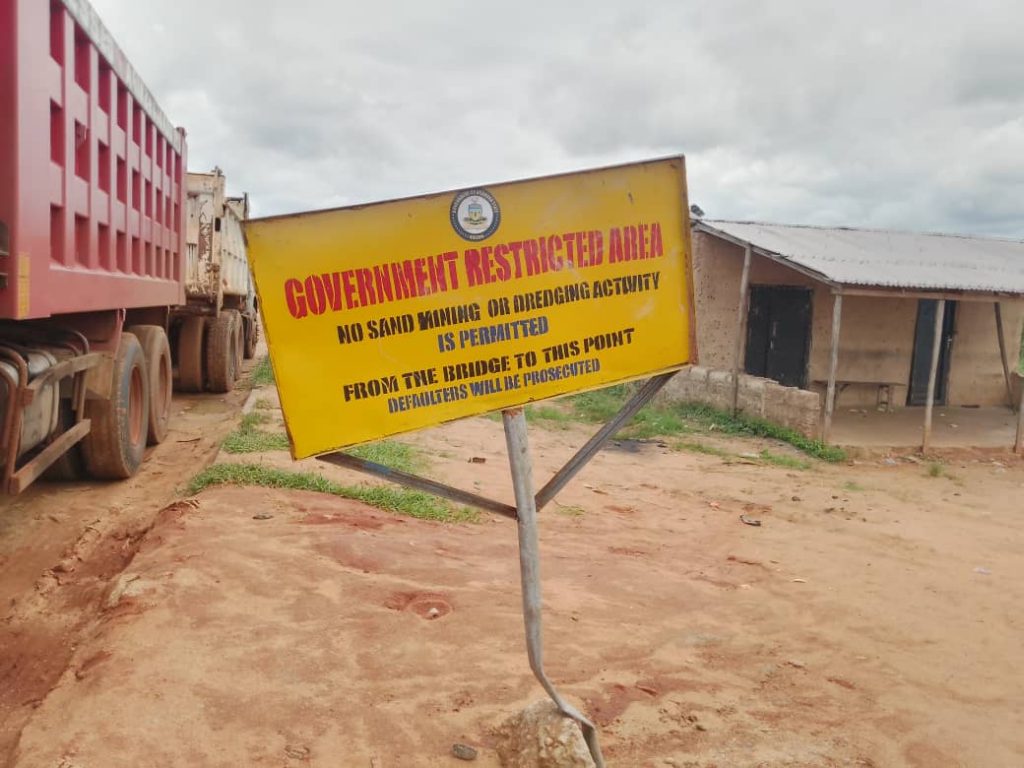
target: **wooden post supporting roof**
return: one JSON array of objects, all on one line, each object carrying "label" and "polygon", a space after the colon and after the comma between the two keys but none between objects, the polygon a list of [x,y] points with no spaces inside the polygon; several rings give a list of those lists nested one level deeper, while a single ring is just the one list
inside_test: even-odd
[{"label": "wooden post supporting roof", "polygon": [[1018,374],[1018,378],[1022,378],[1021,385],[1021,398],[1018,407],[1018,415],[1015,444],[1015,451],[1018,455],[1024,453],[1024,376]]},{"label": "wooden post supporting roof", "polygon": [[1016,406],[1013,395],[1013,388],[1007,356],[1001,309],[1000,301],[994,301],[994,308],[1000,358],[1002,365],[1007,396],[1007,403],[1012,411]]},{"label": "wooden post supporting roof", "polygon": [[741,358],[743,350],[746,332],[748,312],[748,301],[749,277],[752,255],[752,246],[748,243],[745,248],[744,259],[739,294],[739,303],[737,313],[736,337],[735,342],[732,375],[733,373],[731,409],[734,416],[738,413],[738,407],[739,380],[741,368]]},{"label": "wooden post supporting roof", "polygon": [[934,397],[937,375],[937,371],[942,341],[942,333],[945,310],[945,299],[939,299],[937,302],[931,363],[930,364],[922,445],[922,452],[926,452],[929,447],[931,438]]},{"label": "wooden post supporting roof", "polygon": [[824,417],[822,432],[822,441],[829,442],[836,395],[836,381],[838,365],[838,359],[843,293],[834,293],[831,348]]}]

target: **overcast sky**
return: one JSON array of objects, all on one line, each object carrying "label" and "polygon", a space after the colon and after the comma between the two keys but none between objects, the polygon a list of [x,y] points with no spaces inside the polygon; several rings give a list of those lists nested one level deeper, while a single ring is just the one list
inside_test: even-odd
[{"label": "overcast sky", "polygon": [[495,2],[303,0],[91,0],[174,124],[187,127],[191,170],[223,167],[233,192],[249,191],[257,216],[356,203],[677,153],[687,155],[690,196],[710,217],[1024,236],[1024,4],[1016,0],[948,2],[780,0],[757,2],[666,0],[659,2]]}]

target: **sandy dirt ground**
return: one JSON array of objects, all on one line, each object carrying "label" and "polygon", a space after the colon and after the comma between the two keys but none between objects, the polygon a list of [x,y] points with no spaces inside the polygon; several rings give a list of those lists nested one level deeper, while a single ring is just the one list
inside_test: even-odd
[{"label": "sandy dirt ground", "polygon": [[[936,477],[923,462],[875,458],[799,471],[742,459],[678,452],[654,441],[620,443],[602,452],[541,516],[547,667],[556,684],[598,722],[608,765],[688,768],[870,766],[1009,768],[1024,765],[1024,692],[1021,673],[1024,588],[1024,467],[1012,458],[981,455],[948,461]],[[15,673],[30,713],[7,763],[23,767],[110,768],[121,766],[329,766],[379,768],[458,765],[450,746],[459,741],[481,749],[476,765],[495,766],[493,731],[504,718],[543,695],[528,670],[523,643],[514,522],[484,515],[477,524],[444,524],[401,517],[340,498],[306,492],[226,487],[166,507],[150,530],[123,546],[135,556],[114,576],[97,600],[94,621],[78,623],[75,637],[45,632],[60,620],[47,616],[38,639],[22,635],[19,643],[48,642],[66,669],[58,679],[25,682],[30,672]],[[511,497],[500,423],[473,418],[408,438],[431,459],[429,474],[497,498]],[[588,428],[536,425],[530,432],[539,483],[586,439]],[[103,513],[89,489],[68,497],[51,491],[55,514],[94,519]],[[83,586],[56,573],[42,582],[47,606],[73,605]],[[144,504],[156,506],[185,475],[155,483]],[[761,450],[757,441],[719,440],[735,454]],[[333,479],[357,481],[344,470],[303,462]],[[291,467],[284,454],[261,454],[243,459]],[[46,529],[47,515],[20,524]]]},{"label": "sandy dirt ground", "polygon": [[8,765],[21,728],[69,666],[81,630],[94,621],[110,582],[130,561],[138,545],[162,508],[177,498],[185,481],[215,456],[223,437],[231,430],[249,390],[240,389],[227,395],[175,396],[169,437],[164,444],[147,451],[147,458],[137,477],[122,483],[37,483],[19,497],[0,499],[0,765]]}]

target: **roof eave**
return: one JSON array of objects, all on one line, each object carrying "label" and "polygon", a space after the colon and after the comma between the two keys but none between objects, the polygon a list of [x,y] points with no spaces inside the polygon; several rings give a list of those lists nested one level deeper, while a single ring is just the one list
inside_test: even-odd
[{"label": "roof eave", "polygon": [[837,291],[850,296],[876,296],[890,298],[919,298],[967,301],[999,301],[1003,300],[1018,301],[1024,299],[1024,292],[972,290],[968,289],[923,287],[871,285],[846,283],[839,285]]},{"label": "roof eave", "polygon": [[694,228],[743,248],[748,248],[754,253],[807,276],[830,287],[833,291],[840,292],[844,286],[823,273],[796,263],[778,253],[759,246],[749,241],[738,238],[701,221],[696,221],[692,223]]},{"label": "roof eave", "polygon": [[693,228],[743,248],[750,247],[752,252],[802,274],[826,285],[835,293],[850,295],[903,297],[912,298],[943,298],[970,301],[1021,300],[1024,296],[1024,292],[980,290],[961,288],[948,288],[913,286],[889,286],[842,282],[809,267],[796,263],[785,256],[723,231],[703,221],[693,221]]}]

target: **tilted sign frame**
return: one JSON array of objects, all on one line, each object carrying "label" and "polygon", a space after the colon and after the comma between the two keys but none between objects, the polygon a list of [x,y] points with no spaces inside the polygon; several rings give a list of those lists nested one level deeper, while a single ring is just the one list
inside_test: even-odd
[{"label": "tilted sign frame", "polygon": [[684,161],[679,157],[475,188],[479,219],[492,225],[479,233],[466,232],[459,211],[467,192],[449,192],[366,205],[254,220],[245,227],[274,369],[295,458],[302,458],[453,420],[675,369],[692,359],[693,329]]},{"label": "tilted sign frame", "polygon": [[[604,766],[594,724],[561,697],[543,670],[539,566],[536,514],[695,354],[690,235],[684,158],[669,158],[361,206],[257,220],[247,224],[247,237],[271,354],[294,458],[317,454],[321,460],[517,519],[524,618],[530,668],[561,711],[579,722],[596,765]],[[502,410],[516,505],[511,505],[332,449],[495,410]],[[534,495],[524,404],[652,375],[619,411]],[[447,404],[448,365],[455,374],[482,358],[488,360],[487,372],[504,367],[490,384],[456,400],[460,407],[432,409]],[[354,411],[378,409],[346,439],[342,412],[332,413],[310,414],[326,381],[342,390],[333,394],[355,404]],[[337,376],[339,366],[301,366],[304,357],[332,352],[368,372],[375,355],[365,351],[376,340],[377,362],[392,363],[392,371]],[[583,373],[581,379],[558,377],[554,386],[521,386],[536,371]],[[405,347],[424,333],[437,348],[417,358],[388,347]],[[414,311],[376,309],[377,304],[389,304],[404,286],[403,300],[427,313],[428,328]],[[620,354],[610,367],[584,354],[601,342]],[[390,416],[412,402],[417,419],[388,422],[379,411],[383,397]],[[572,302],[546,304],[558,287],[579,286]],[[572,319],[596,323],[588,335],[573,327]],[[431,325],[432,309],[454,322]],[[336,332],[338,348],[325,344],[324,333]],[[544,346],[518,343],[520,331]],[[448,354],[465,349],[468,341],[470,361]],[[537,363],[523,368],[522,361],[531,350]],[[470,391],[468,382],[456,379],[457,392]],[[530,309],[530,295],[546,306]],[[638,277],[633,265],[651,269]],[[604,315],[600,299],[612,299]]]}]

